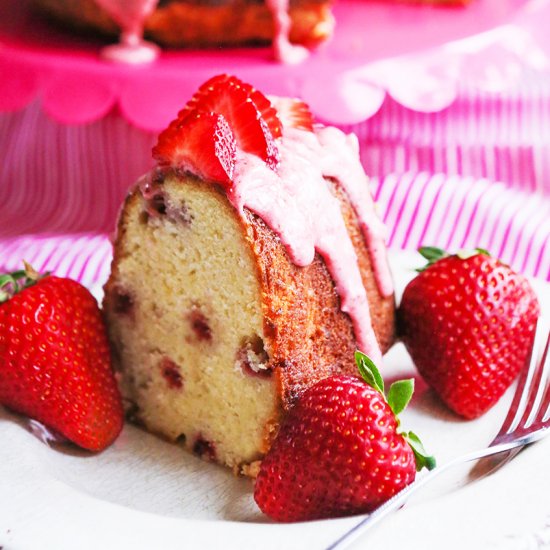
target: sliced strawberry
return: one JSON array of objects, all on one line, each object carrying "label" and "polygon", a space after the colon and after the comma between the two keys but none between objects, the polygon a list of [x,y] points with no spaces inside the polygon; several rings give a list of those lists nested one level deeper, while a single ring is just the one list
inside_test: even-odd
[{"label": "sliced strawberry", "polygon": [[274,138],[279,138],[282,134],[282,125],[277,112],[268,98],[262,93],[248,84],[243,84],[244,88],[248,90],[251,99],[260,113],[262,118],[268,126]]},{"label": "sliced strawberry", "polygon": [[313,131],[314,118],[307,104],[299,99],[283,97],[269,97],[270,101],[277,111],[279,118],[283,125],[308,131]]},{"label": "sliced strawberry", "polygon": [[183,121],[194,111],[213,112],[223,115],[233,130],[237,143],[242,150],[256,155],[263,159],[272,169],[276,168],[280,159],[275,139],[281,135],[281,125],[276,112],[267,98],[260,92],[248,84],[244,83],[234,76],[219,75],[212,78],[200,87],[186,106],[178,115],[178,120]]},{"label": "sliced strawberry", "polygon": [[153,149],[153,157],[162,165],[172,166],[180,170],[190,172],[204,179],[226,184],[231,182],[235,163],[236,149],[235,138],[231,129],[223,115],[212,112],[205,112],[194,110],[186,113],[185,118],[179,118],[171,123],[168,128],[160,134],[157,144]]}]

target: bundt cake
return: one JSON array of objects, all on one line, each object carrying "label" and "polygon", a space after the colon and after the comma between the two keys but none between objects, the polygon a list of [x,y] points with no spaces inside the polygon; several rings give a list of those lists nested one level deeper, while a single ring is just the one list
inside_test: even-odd
[{"label": "bundt cake", "polygon": [[[243,44],[266,44],[273,40],[280,25],[280,20],[288,12],[290,19],[288,34],[291,42],[308,46],[317,45],[331,36],[334,24],[329,2],[325,0],[290,0],[289,5],[283,0],[218,0],[214,2],[207,0],[160,0],[157,6],[147,18],[144,25],[145,36],[164,46],[177,47],[233,46]],[[120,32],[119,22],[102,5],[112,0],[33,0],[34,4],[54,18],[78,29],[90,30],[114,37]],[[120,5],[125,2],[117,0]]]},{"label": "bundt cake", "polygon": [[309,109],[299,100],[268,98],[235,77],[220,74],[203,85],[160,137],[153,151],[158,167],[141,179],[128,195],[119,219],[110,278],[105,287],[104,310],[107,319],[117,373],[132,417],[150,430],[174,441],[181,441],[196,454],[248,473],[269,447],[282,415],[300,392],[322,378],[335,373],[355,373],[354,351],[359,348],[377,360],[392,343],[394,334],[394,298],[384,242],[384,229],[376,215],[361,162],[356,138],[337,129],[313,124]]}]

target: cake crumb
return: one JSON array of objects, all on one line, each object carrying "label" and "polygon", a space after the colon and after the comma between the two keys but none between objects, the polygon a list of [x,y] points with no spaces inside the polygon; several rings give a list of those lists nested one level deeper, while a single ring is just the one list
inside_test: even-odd
[{"label": "cake crumb", "polygon": [[245,464],[241,466],[240,473],[243,475],[254,479],[258,476],[261,465],[261,460],[257,460],[249,464]]}]

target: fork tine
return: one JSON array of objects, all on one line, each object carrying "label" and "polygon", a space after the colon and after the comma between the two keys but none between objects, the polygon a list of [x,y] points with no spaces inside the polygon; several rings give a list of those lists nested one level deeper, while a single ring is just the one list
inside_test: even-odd
[{"label": "fork tine", "polygon": [[541,382],[540,387],[540,393],[544,393],[541,399],[537,414],[533,416],[532,424],[543,424],[550,420],[550,385],[549,381],[550,377],[550,332],[549,334],[541,363],[543,363],[544,378]]},{"label": "fork tine", "polygon": [[545,395],[544,403],[546,408],[546,412],[543,417],[542,421],[546,426],[550,421],[550,384],[547,388],[546,397]]},{"label": "fork tine", "polygon": [[529,396],[526,409],[520,422],[521,426],[527,428],[532,425],[533,421],[537,415],[543,394],[546,388],[547,371],[550,364],[547,360],[548,350],[548,339],[550,336],[547,336],[546,344],[544,350],[542,359],[538,362],[538,367],[533,377]]},{"label": "fork tine", "polygon": [[546,392],[543,398],[538,417],[535,420],[535,422],[539,423],[546,424],[550,423],[550,384],[547,383]]},{"label": "fork tine", "polygon": [[508,434],[516,428],[523,413],[531,385],[531,382],[538,363],[538,353],[540,330],[540,324],[538,324],[533,339],[533,344],[531,349],[531,353],[528,359],[528,364],[520,371],[520,375],[518,379],[515,393],[507,415],[498,434],[501,435]]}]

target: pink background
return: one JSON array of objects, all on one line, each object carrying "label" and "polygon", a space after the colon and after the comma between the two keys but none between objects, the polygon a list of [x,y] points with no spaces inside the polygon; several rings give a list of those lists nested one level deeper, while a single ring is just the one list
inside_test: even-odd
[{"label": "pink background", "polygon": [[[339,29],[334,41],[299,68],[274,65],[268,49],[166,53],[157,66],[134,68],[109,65],[99,60],[98,53],[103,43],[87,43],[45,25],[27,12],[25,2],[6,0],[0,7],[0,122],[0,264],[5,268],[18,268],[23,257],[37,267],[69,275],[88,284],[105,280],[111,255],[108,236],[113,230],[118,208],[130,184],[151,165],[150,151],[156,132],[170,120],[204,78],[226,69],[259,85],[265,92],[303,95],[319,116],[359,135],[363,165],[371,177],[372,190],[389,230],[389,246],[412,249],[425,244],[456,248],[482,246],[524,272],[550,281],[550,78],[548,70],[549,40],[543,28],[550,15],[550,1],[479,0],[469,10],[434,10],[344,0],[336,5]],[[478,30],[485,34],[464,39]]]}]

